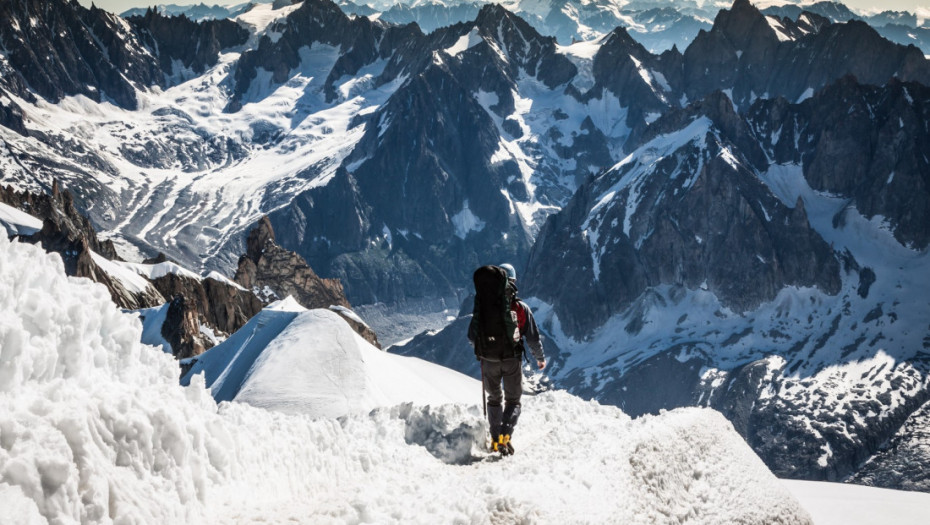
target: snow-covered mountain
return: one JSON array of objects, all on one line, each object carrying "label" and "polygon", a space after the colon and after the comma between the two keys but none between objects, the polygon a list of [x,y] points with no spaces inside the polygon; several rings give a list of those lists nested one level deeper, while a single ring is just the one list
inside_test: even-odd
[{"label": "snow-covered mountain", "polygon": [[[930,92],[921,84],[893,82],[883,87],[861,86],[848,77],[797,104],[759,100],[742,115],[722,92],[658,119],[627,158],[582,186],[564,209],[549,219],[536,241],[523,281],[542,329],[552,335],[549,347],[555,354],[549,373],[552,385],[641,414],[681,406],[712,406],[722,411],[773,470],[781,476],[814,479],[859,479],[886,486],[926,489],[925,478],[901,473],[903,462],[927,460],[920,424],[930,396],[928,241],[927,133],[924,123],[910,128],[906,122],[927,122]],[[439,334],[421,336],[398,350],[407,355],[419,355],[464,371],[469,369],[464,317]]]},{"label": "snow-covered mountain", "polygon": [[[889,44],[863,24],[775,26],[745,0],[739,0],[685,51],[652,55],[622,29],[597,41],[561,46],[503,8],[487,5],[474,21],[423,34],[414,27],[348,17],[327,0],[312,0],[290,6],[257,5],[229,23],[248,30],[247,42],[202,36],[211,52],[204,58],[177,55],[160,43],[187,24],[152,13],[120,24],[128,54],[160,72],[157,79],[136,78],[135,100],[142,106],[136,111],[91,103],[82,96],[28,100],[10,92],[10,115],[22,117],[2,130],[8,148],[0,160],[6,182],[41,191],[56,176],[77,194],[77,201],[117,243],[162,251],[191,268],[229,272],[243,250],[246,229],[263,214],[268,214],[283,246],[299,253],[323,276],[340,278],[353,305],[443,297],[456,303],[472,266],[487,258],[523,261],[545,217],[562,207],[583,180],[624,158],[623,144],[663,113],[723,88],[744,109],[757,98],[783,95],[794,101],[851,72],[862,82],[883,83],[894,74],[920,82],[930,76],[926,60],[916,51]],[[75,4],[66,5],[76,18],[91,16]],[[27,12],[11,12],[16,21],[30,19]],[[217,64],[198,76],[196,69],[213,61]],[[95,88],[112,99],[108,85]]]},{"label": "snow-covered mountain", "polygon": [[[676,46],[683,50],[702,29],[709,29],[716,9],[709,6],[704,10],[695,3],[651,2],[626,3],[611,0],[563,1],[546,2],[521,0],[500,2],[503,7],[524,19],[544,35],[556,37],[559,43],[567,45],[576,41],[588,41],[600,38],[618,27],[624,27],[652,52],[660,53]],[[424,32],[430,33],[442,27],[473,20],[482,7],[491,2],[473,1],[459,1],[399,2],[380,7],[376,3],[344,1],[337,2],[345,12],[401,24],[416,22]]]},{"label": "snow-covered mountain", "polygon": [[782,18],[796,19],[805,11],[824,17],[834,22],[846,22],[852,20],[861,20],[872,26],[880,34],[891,41],[904,45],[912,44],[919,48],[926,54],[930,54],[930,28],[927,24],[927,20],[914,13],[903,11],[884,11],[876,13],[867,13],[859,14],[851,10],[842,3],[824,1],[807,4],[797,5],[788,4],[765,7],[764,13]]},{"label": "snow-covered mountain", "polygon": [[219,19],[234,18],[248,9],[251,5],[261,3],[274,3],[270,0],[263,1],[257,0],[252,2],[230,5],[208,5],[204,3],[194,4],[162,4],[132,8],[120,13],[121,18],[128,18],[134,16],[145,16],[146,12],[151,9],[165,16],[184,16],[193,21],[205,21]]},{"label": "snow-covered mountain", "polygon": [[[745,0],[719,12],[686,49],[653,54],[627,29],[614,29],[598,39],[563,46],[502,6],[482,6],[474,19],[432,31],[346,15],[330,0],[257,5],[233,18],[200,24],[151,12],[125,20],[72,2],[24,0],[1,5],[0,166],[4,183],[42,192],[60,178],[110,241],[136,263],[161,251],[199,275],[217,269],[228,276],[247,247],[247,230],[266,214],[282,248],[303,258],[322,278],[340,278],[350,302],[391,311],[398,302],[457,307],[478,264],[511,260],[552,343],[554,384],[640,414],[674,406],[708,403],[724,412],[766,462],[781,475],[824,478],[851,476],[889,440],[913,442],[896,433],[927,399],[925,269],[928,232],[927,89],[930,65],[919,49],[892,44],[862,21],[838,23],[808,12],[789,19],[765,15]],[[423,355],[452,365],[462,359],[448,350],[465,346],[459,321],[440,335],[411,342]],[[884,472],[914,454],[871,463]],[[548,6],[521,2],[527,11]]]},{"label": "snow-covered mountain", "polygon": [[[175,360],[156,349],[139,343],[141,324],[114,307],[104,286],[66,277],[59,256],[0,237],[0,334],[5,362],[0,379],[0,422],[4,444],[0,458],[0,519],[5,523],[83,522],[210,523],[375,521],[381,523],[456,521],[475,523],[502,521],[574,522],[579,519],[647,524],[676,515],[695,523],[811,523],[809,516],[718,413],[693,408],[632,420],[615,407],[601,406],[558,392],[527,399],[518,442],[525,452],[497,462],[482,452],[487,429],[477,405],[478,383],[423,363],[378,353],[323,312],[267,309],[268,330],[281,314],[291,319],[271,341],[244,387],[253,394],[291,388],[302,400],[338,392],[331,385],[346,385],[343,395],[352,400],[357,377],[381,377],[375,402],[390,404],[337,419],[265,410],[237,402],[216,404],[198,374],[189,387],[178,386]],[[428,406],[394,375],[418,379],[455,398],[474,397],[472,404],[453,403]],[[332,359],[325,385],[305,380],[325,354]],[[585,455],[570,445],[585,435]],[[311,354],[295,343],[314,342]]]}]

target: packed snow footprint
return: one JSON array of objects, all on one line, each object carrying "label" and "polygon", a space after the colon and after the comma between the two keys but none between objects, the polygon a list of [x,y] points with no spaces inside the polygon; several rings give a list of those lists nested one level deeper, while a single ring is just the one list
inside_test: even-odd
[{"label": "packed snow footprint", "polygon": [[[470,458],[482,458],[486,426],[476,402],[422,406],[416,400],[333,418],[274,412],[238,402],[216,404],[198,374],[187,388],[177,385],[177,365],[169,355],[142,344],[139,320],[114,308],[103,286],[64,276],[61,260],[34,247],[0,240],[0,387],[0,523],[139,523],[291,521],[303,523],[478,523],[501,522],[549,523],[608,522],[637,523],[810,523],[808,516],[717,412],[690,408],[632,421],[618,409],[584,401],[559,391],[528,398],[517,435],[518,454],[505,460],[470,463]],[[470,396],[479,396],[478,382],[467,382]]]}]

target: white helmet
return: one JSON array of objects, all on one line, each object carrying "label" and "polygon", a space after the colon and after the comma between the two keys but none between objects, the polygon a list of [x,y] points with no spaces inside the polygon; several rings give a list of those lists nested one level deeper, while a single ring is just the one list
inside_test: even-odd
[{"label": "white helmet", "polygon": [[508,279],[512,280],[516,280],[516,272],[513,266],[507,263],[498,265],[500,268],[504,269],[507,275]]}]

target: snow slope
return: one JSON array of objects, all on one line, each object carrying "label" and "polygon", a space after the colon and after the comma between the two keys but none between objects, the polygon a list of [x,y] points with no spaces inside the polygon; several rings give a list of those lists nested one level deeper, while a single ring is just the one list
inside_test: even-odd
[{"label": "snow slope", "polygon": [[[808,470],[826,479],[839,479],[853,471],[856,449],[861,450],[876,430],[918,407],[930,381],[927,353],[927,314],[930,309],[930,255],[898,244],[882,216],[867,220],[847,200],[812,190],[798,165],[772,165],[768,171],[756,175],[785,205],[794,209],[800,197],[811,226],[847,260],[840,292],[831,296],[816,288],[783,287],[774,300],[746,313],[732,312],[706,285],[687,290],[664,284],[647,291],[626,311],[616,314],[585,341],[566,335],[552,306],[534,298],[527,299],[541,328],[550,335],[562,353],[549,371],[555,384],[576,394],[619,405],[634,414],[640,412],[626,401],[644,390],[633,383],[650,364],[662,359],[673,367],[692,368],[697,376],[695,386],[682,381],[662,387],[673,393],[679,387],[688,401],[705,407],[730,391],[731,381],[745,371],[756,370],[752,388],[759,396],[751,405],[757,428],[750,437],[770,466],[780,460],[785,475],[804,461]],[[628,204],[628,218],[639,204],[637,178],[630,177],[592,199],[592,203]],[[810,450],[800,454],[797,446],[786,448],[765,433],[776,423],[797,430],[793,437],[805,436]],[[598,248],[612,242],[589,228],[594,265],[598,263]],[[874,271],[875,282],[864,286],[851,264]],[[644,151],[630,158],[647,165],[653,158]],[[621,190],[631,194],[625,201],[611,200]],[[643,327],[634,334],[626,329],[634,321]],[[780,450],[788,450],[797,456],[782,460]],[[595,204],[591,214],[596,216],[601,204]],[[668,154],[658,149],[656,159]],[[664,145],[666,137],[653,142]]]},{"label": "snow slope", "polygon": [[786,480],[782,482],[811,514],[816,525],[879,524],[892,523],[896,525],[922,525],[927,523],[927,510],[930,506],[930,494],[916,492],[898,491],[879,488],[847,484]]},{"label": "snow slope", "polygon": [[0,223],[5,229],[8,236],[21,235],[31,235],[42,229],[43,224],[41,220],[29,214],[3,203],[0,203]]},{"label": "snow slope", "polygon": [[[476,403],[423,406],[413,401],[335,419],[283,414],[238,403],[214,403],[198,374],[187,388],[177,385],[176,363],[162,351],[139,343],[142,328],[137,318],[114,309],[103,286],[64,276],[60,257],[0,237],[0,304],[6,313],[0,322],[0,523],[248,523],[256,521],[314,523],[490,523],[601,523],[810,523],[809,517],[717,412],[699,409],[679,410],[633,421],[619,410],[555,392],[528,399],[516,437],[517,455],[503,462],[480,453],[487,429]],[[289,312],[317,324],[316,312]],[[578,455],[579,435],[590,445]],[[403,396],[403,385],[392,396]]]},{"label": "snow slope", "polygon": [[[139,91],[140,110],[126,111],[106,102],[98,104],[82,96],[70,97],[55,105],[41,100],[34,106],[11,95],[17,102],[29,107],[29,129],[70,137],[96,156],[98,161],[64,159],[60,178],[66,187],[93,187],[97,196],[86,210],[116,243],[140,244],[168,254],[196,272],[230,240],[260,216],[288,203],[287,199],[307,189],[327,183],[338,166],[363,135],[365,126],[351,126],[353,118],[372,112],[392,94],[399,82],[377,87],[348,77],[335,84],[344,97],[328,103],[321,89],[341,50],[320,43],[297,50],[302,62],[284,84],[275,84],[265,70],[253,82],[242,109],[234,114],[222,112],[229,100],[229,82],[240,54],[266,35],[273,38],[282,18],[300,5],[273,10],[271,4],[260,4],[235,19],[253,33],[248,44],[222,52],[217,65],[200,76],[181,71],[178,84],[164,90]],[[41,175],[14,159],[15,155],[44,158],[61,158],[62,152],[36,138],[24,137],[0,126],[0,139],[5,143],[0,158],[4,183],[23,189],[42,191]],[[235,265],[237,253],[226,253],[227,260],[210,266],[226,270]],[[88,170],[89,163],[100,167]]]},{"label": "snow slope", "polygon": [[419,359],[403,357],[382,352],[363,339],[336,313],[326,309],[306,310],[289,297],[267,307],[227,341],[192,359],[194,365],[181,381],[186,385],[195,374],[205,373],[206,383],[217,401],[235,400],[259,407],[317,417],[337,417],[352,413],[363,413],[380,406],[390,406],[412,399],[432,404],[473,402],[481,388],[478,382],[454,371]]}]

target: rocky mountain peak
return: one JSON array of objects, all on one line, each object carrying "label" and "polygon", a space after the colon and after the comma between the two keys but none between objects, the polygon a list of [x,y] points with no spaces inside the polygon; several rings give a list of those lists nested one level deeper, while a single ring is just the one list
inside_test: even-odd
[{"label": "rocky mountain peak", "polygon": [[[563,56],[555,52],[556,38],[542,35],[521,17],[496,4],[487,4],[480,10],[473,27],[487,40],[495,43],[506,56],[508,63],[502,64],[505,68],[509,67],[511,76],[515,78],[518,76],[517,68],[523,68],[529,76],[536,76],[551,88],[566,82],[576,74],[577,70],[574,65]],[[496,53],[492,53],[488,58],[497,60]]]},{"label": "rocky mountain peak", "polygon": [[16,85],[27,85],[40,96],[54,103],[67,96],[80,94],[99,102],[104,94],[116,104],[127,109],[136,109],[137,101],[133,82],[146,86],[163,84],[163,77],[154,56],[140,46],[135,35],[124,26],[115,16],[96,8],[87,9],[76,2],[61,0],[18,0],[0,3],[0,42],[13,69],[10,74],[23,80],[2,80],[5,87],[18,95],[28,96],[18,89]]},{"label": "rocky mountain peak", "polygon": [[518,17],[499,4],[492,3],[484,5],[479,11],[474,24],[479,28],[487,30],[495,30],[500,27],[502,22],[507,21],[511,23]]},{"label": "rocky mountain peak", "polygon": [[300,304],[309,309],[320,308],[330,308],[338,313],[364,338],[376,346],[380,347],[376,335],[369,327],[345,312],[352,307],[346,298],[341,282],[337,279],[322,279],[309,266],[304,258],[293,252],[280,247],[275,241],[275,235],[269,218],[265,215],[250,232],[247,241],[247,253],[241,256],[234,280],[246,288],[252,290],[265,304],[291,296]]},{"label": "rocky mountain peak", "polygon": [[626,27],[618,26],[605,37],[599,52],[603,52],[606,49],[617,51],[622,50],[639,55],[643,55],[649,53],[638,41],[631,36]]},{"label": "rocky mountain peak", "polygon": [[268,216],[263,216],[259,221],[255,228],[250,231],[247,241],[247,249],[246,256],[255,263],[259,262],[263,255],[267,245],[275,245],[275,234]]},{"label": "rocky mountain peak", "polygon": [[128,18],[129,23],[138,29],[140,38],[151,49],[157,51],[161,67],[168,75],[176,74],[173,62],[177,60],[185,67],[197,73],[202,73],[208,68],[216,64],[221,50],[246,43],[249,35],[248,31],[234,21],[226,19],[208,20],[196,22],[183,15],[168,17],[151,8],[143,15]]},{"label": "rocky mountain peak", "polygon": [[765,15],[748,0],[735,0],[730,10],[721,10],[715,19],[711,32],[716,32],[722,35],[737,49],[745,49],[758,39],[777,40],[775,33],[765,20]]}]

